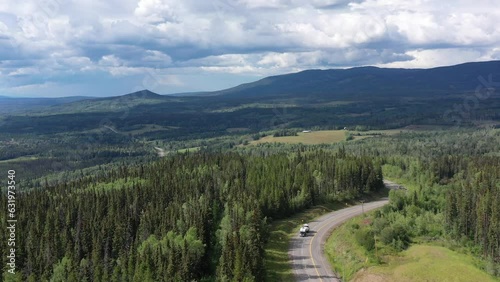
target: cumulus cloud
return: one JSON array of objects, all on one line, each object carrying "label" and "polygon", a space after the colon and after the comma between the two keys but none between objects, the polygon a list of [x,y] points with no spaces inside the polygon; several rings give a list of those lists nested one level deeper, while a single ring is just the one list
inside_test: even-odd
[{"label": "cumulus cloud", "polygon": [[[24,1],[2,0],[0,7],[0,83],[5,86],[0,94],[16,94],[21,89],[33,96],[37,95],[37,85],[43,85],[43,89],[58,86],[54,91],[66,91],[65,83],[79,77],[105,76],[107,80],[93,86],[110,89],[134,80],[134,87],[143,87],[152,73],[156,75],[154,88],[162,93],[220,88],[246,80],[251,80],[264,76],[312,68],[346,67],[368,65],[403,67],[430,67],[479,60],[499,59],[500,31],[495,25],[500,13],[495,0],[458,1],[418,0],[216,0],[211,1],[135,0],[88,1],[80,0],[28,0]],[[87,93],[58,93],[62,96]]]}]

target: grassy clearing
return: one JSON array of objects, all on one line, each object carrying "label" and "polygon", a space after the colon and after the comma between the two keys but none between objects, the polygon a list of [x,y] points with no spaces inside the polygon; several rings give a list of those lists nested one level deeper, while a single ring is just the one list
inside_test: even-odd
[{"label": "grassy clearing", "polygon": [[200,147],[191,147],[193,148],[188,148],[177,150],[177,153],[195,152],[199,151],[202,148]]},{"label": "grassy clearing", "polygon": [[499,281],[479,268],[478,261],[473,255],[454,251],[440,245],[430,245],[424,241],[413,245],[405,251],[398,252],[391,247],[383,244],[377,238],[374,250],[368,251],[357,242],[355,234],[358,229],[362,229],[371,223],[372,216],[369,212],[366,217],[359,216],[348,221],[334,231],[325,244],[325,252],[334,270],[346,281],[376,282],[381,281],[471,281]]},{"label": "grassy clearing", "polygon": [[378,130],[358,131],[354,131],[356,130],[350,131],[353,135],[355,134],[359,134],[363,136],[372,136],[381,135],[390,136],[402,133],[403,132],[407,132],[410,130],[404,129],[391,129],[387,130]]},{"label": "grassy clearing", "polygon": [[313,131],[308,133],[300,132],[299,131],[298,136],[293,136],[275,137],[271,135],[262,138],[258,140],[252,141],[248,144],[253,145],[265,143],[280,143],[297,144],[301,143],[307,145],[327,144],[332,143],[337,143],[346,140],[346,133],[348,132],[352,134],[354,139],[355,140],[382,135],[393,135],[398,134],[403,130],[396,129],[392,130],[384,130],[362,131],[364,132],[357,131],[335,130],[331,130]]},{"label": "grassy clearing", "polygon": [[292,236],[297,236],[298,228],[300,225],[326,213],[345,206],[341,204],[330,204],[332,205],[318,206],[314,207],[304,212],[295,215],[289,218],[277,221],[271,224],[271,229],[270,236],[265,248],[266,252],[265,261],[264,261],[266,272],[266,281],[294,281],[294,278],[288,255],[289,242]]},{"label": "grassy clearing", "polygon": [[345,140],[345,130],[328,130],[324,131],[315,131],[307,133],[300,132],[297,136],[291,136],[279,137],[267,136],[249,143],[252,145],[264,143],[279,143],[298,144],[300,143],[309,145],[329,143],[335,143],[340,142]]},{"label": "grassy clearing", "polygon": [[388,265],[371,267],[366,270],[360,272],[354,277],[353,281],[409,281],[434,281],[438,282],[445,281],[500,281],[474,266],[474,259],[470,256],[452,251],[446,248],[438,246],[418,245],[413,245],[407,250],[402,252],[402,256],[397,259],[391,261]]},{"label": "grassy clearing", "polygon": [[5,163],[20,162],[24,162],[33,161],[38,159],[38,157],[32,156],[22,156],[24,157],[20,157],[12,159],[4,160],[0,160],[0,164]]}]

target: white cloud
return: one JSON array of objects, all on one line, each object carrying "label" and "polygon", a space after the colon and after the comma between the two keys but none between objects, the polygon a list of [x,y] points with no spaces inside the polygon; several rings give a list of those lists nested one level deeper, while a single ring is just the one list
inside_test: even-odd
[{"label": "white cloud", "polygon": [[40,70],[38,68],[32,67],[28,67],[26,68],[18,68],[14,70],[7,75],[11,76],[28,75],[40,74]]},{"label": "white cloud", "polygon": [[[497,27],[500,10],[495,0],[458,1],[418,0],[222,0],[206,1],[184,0],[116,0],[102,1],[66,0],[26,1],[1,0],[0,5],[0,43],[1,55],[0,73],[10,75],[0,77],[0,83],[7,85],[32,84],[24,74],[32,73],[38,80],[41,73],[55,81],[69,75],[86,75],[103,71],[122,79],[130,76],[147,75],[148,70],[160,71],[166,85],[188,85],[198,77],[207,73],[248,74],[262,76],[309,68],[343,67],[372,64],[376,65],[406,67],[430,67],[478,60],[499,59],[500,31]],[[215,85],[206,85],[213,90]]]},{"label": "white cloud", "polygon": [[385,64],[380,64],[379,66],[389,67],[404,68],[429,68],[442,65],[452,65],[470,61],[482,60],[482,52],[477,50],[469,49],[436,49],[432,50],[418,50],[408,51],[406,54],[414,58],[415,59],[407,61],[401,62],[393,62]]},{"label": "white cloud", "polygon": [[35,93],[42,90],[46,90],[51,88],[57,85],[56,83],[50,82],[43,82],[45,83],[27,84],[19,86],[16,86],[9,88],[9,91],[15,93],[24,95],[26,94],[30,94]]},{"label": "white cloud", "polygon": [[168,64],[172,62],[172,60],[170,56],[159,51],[153,50],[148,50],[146,51],[146,55],[144,58],[145,61],[158,62],[164,63]]},{"label": "white cloud", "polygon": [[118,67],[124,65],[124,61],[114,55],[105,55],[107,56],[103,56],[99,62],[99,65],[106,67]]},{"label": "white cloud", "polygon": [[175,21],[176,19],[175,11],[176,7],[175,2],[171,1],[157,0],[140,0],[134,12],[134,15],[143,20],[147,22],[154,23],[169,21]]}]

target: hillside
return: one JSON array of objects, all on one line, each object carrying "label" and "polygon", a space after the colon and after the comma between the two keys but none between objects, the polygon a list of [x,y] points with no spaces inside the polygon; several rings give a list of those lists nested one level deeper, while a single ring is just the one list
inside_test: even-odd
[{"label": "hillside", "polygon": [[78,101],[62,104],[55,105],[52,107],[46,109],[42,109],[39,113],[43,113],[49,111],[52,113],[59,113],[57,114],[67,113],[102,112],[110,112],[123,111],[141,105],[152,105],[175,100],[175,98],[158,94],[147,90],[139,91],[124,95],[86,100],[82,101]]},{"label": "hillside", "polygon": [[201,95],[225,95],[235,97],[288,96],[318,96],[334,98],[363,99],[370,97],[397,97],[428,96],[447,94],[465,93],[474,91],[480,83],[477,77],[482,76],[486,78],[491,74],[495,78],[500,77],[500,61],[469,63],[451,66],[428,69],[399,69],[368,67],[362,67],[347,69],[309,70],[296,73],[268,77],[255,82],[245,84],[225,90],[205,93]]},{"label": "hillside", "polygon": [[[366,130],[398,129],[409,126],[422,125],[436,128],[459,127],[487,127],[500,125],[500,92],[493,91],[479,99],[475,90],[480,83],[479,76],[487,78],[491,73],[493,82],[498,80],[500,62],[487,62],[424,70],[358,68],[347,70],[314,70],[293,74],[271,77],[206,96],[176,97],[158,94],[145,90],[117,97],[97,98],[75,101],[59,99],[38,99],[37,109],[29,108],[29,100],[2,98],[11,101],[20,101],[18,107],[25,107],[23,111],[0,116],[0,161],[18,162],[24,167],[23,157],[30,159],[29,165],[38,167],[30,170],[41,176],[45,170],[56,171],[79,167],[85,167],[120,159],[156,155],[154,147],[166,143],[169,150],[174,151],[190,148],[202,148],[209,145],[227,148],[263,137],[284,129],[303,130],[335,130],[347,128]],[[89,163],[73,162],[70,156],[76,146],[83,142],[85,147],[84,153],[79,155]],[[55,168],[49,164],[57,160],[64,164]],[[41,108],[40,101],[48,104]]]},{"label": "hillside", "polygon": [[80,96],[57,98],[17,98],[2,96],[0,96],[0,115],[3,114],[24,113],[36,110],[40,110],[52,106],[68,103],[79,101],[92,99],[92,97],[86,97]]}]

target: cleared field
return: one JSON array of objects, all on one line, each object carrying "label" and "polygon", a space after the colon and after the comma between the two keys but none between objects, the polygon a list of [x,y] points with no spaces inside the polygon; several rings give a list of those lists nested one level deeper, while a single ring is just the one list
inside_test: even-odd
[{"label": "cleared field", "polygon": [[377,266],[371,267],[366,270],[358,272],[355,276],[352,281],[362,282],[385,281],[416,281],[434,281],[438,282],[445,281],[483,281],[485,282],[498,280],[484,272],[474,266],[474,262],[472,257],[452,251],[446,248],[437,246],[415,245],[403,252],[403,256],[385,266]]},{"label": "cleared field", "polygon": [[307,133],[300,132],[297,136],[289,136],[279,137],[267,136],[255,141],[250,142],[252,145],[264,143],[282,143],[297,144],[301,143],[310,145],[317,144],[330,143],[334,143],[339,142],[345,140],[346,130],[328,130],[326,131],[315,131]]},{"label": "cleared field", "polygon": [[200,147],[193,147],[189,148],[181,149],[177,150],[177,153],[195,152],[199,151],[202,148]]},{"label": "cleared field", "polygon": [[[308,145],[323,144],[335,143],[343,141],[346,139],[346,132],[353,134],[354,140],[361,139],[378,135],[391,135],[398,134],[404,130],[396,129],[394,130],[379,130],[360,132],[356,131],[336,130],[312,131],[308,133],[301,132],[296,136],[289,136],[279,137],[267,136],[262,138],[258,140],[252,141],[248,144],[253,145],[264,143],[279,143],[298,144],[300,143]],[[362,136],[356,136],[359,132]]]}]

